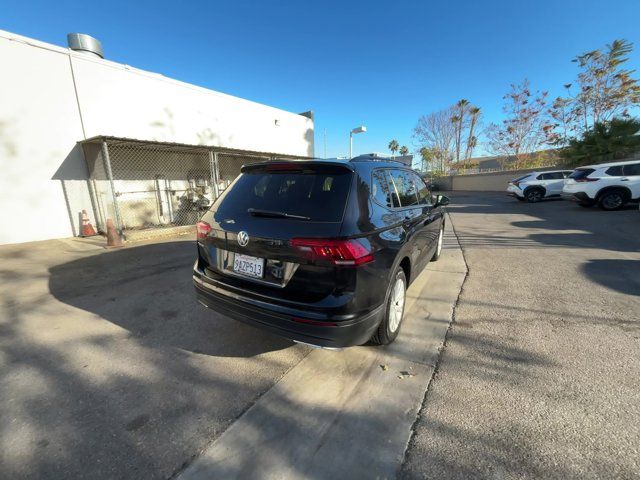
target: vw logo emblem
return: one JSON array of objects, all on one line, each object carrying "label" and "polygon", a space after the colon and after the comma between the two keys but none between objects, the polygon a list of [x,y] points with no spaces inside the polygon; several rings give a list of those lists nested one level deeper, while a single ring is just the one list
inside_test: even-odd
[{"label": "vw logo emblem", "polygon": [[245,247],[249,242],[249,236],[247,232],[246,231],[243,231],[239,232],[237,237],[237,241],[240,246]]}]

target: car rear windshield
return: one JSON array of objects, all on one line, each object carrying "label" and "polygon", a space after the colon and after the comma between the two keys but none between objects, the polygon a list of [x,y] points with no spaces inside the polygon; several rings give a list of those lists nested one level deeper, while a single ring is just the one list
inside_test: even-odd
[{"label": "car rear windshield", "polygon": [[511,182],[516,183],[516,182],[520,182],[529,177],[532,174],[528,174],[521,177],[519,177],[515,179],[511,180]]},{"label": "car rear windshield", "polygon": [[578,180],[586,177],[595,171],[595,169],[588,168],[586,169],[578,169],[573,172],[569,177],[575,180]]},{"label": "car rear windshield", "polygon": [[246,215],[249,209],[305,217],[307,221],[330,222],[338,222],[342,220],[353,173],[345,168],[326,166],[306,166],[297,168],[286,166],[281,169],[277,166],[267,164],[263,167],[258,167],[245,170],[232,186],[220,198],[211,209],[226,218],[232,218],[239,215]]}]

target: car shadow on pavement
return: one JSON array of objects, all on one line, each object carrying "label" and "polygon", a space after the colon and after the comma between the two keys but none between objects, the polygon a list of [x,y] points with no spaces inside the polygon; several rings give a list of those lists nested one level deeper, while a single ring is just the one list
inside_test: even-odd
[{"label": "car shadow on pavement", "polygon": [[232,320],[199,304],[196,299],[192,282],[192,267],[195,256],[195,245],[190,242],[169,242],[128,247],[123,249],[77,259],[50,268],[49,290],[54,297],[64,303],[93,313],[125,329],[134,337],[149,347],[173,347],[204,355],[238,357],[251,357],[267,352],[286,348],[292,345],[290,341]]},{"label": "car shadow on pavement", "polygon": [[191,269],[194,259],[194,242],[182,241],[133,246],[118,250],[74,248],[69,242],[48,241],[9,247],[0,251],[0,421],[0,479],[40,478],[91,479],[132,478],[169,478],[232,423],[309,351],[301,346],[290,347],[292,343],[228,319],[197,304],[191,283]]},{"label": "car shadow on pavement", "polygon": [[612,259],[594,259],[581,266],[582,270],[589,279],[609,289],[628,295],[640,296],[640,260]]}]

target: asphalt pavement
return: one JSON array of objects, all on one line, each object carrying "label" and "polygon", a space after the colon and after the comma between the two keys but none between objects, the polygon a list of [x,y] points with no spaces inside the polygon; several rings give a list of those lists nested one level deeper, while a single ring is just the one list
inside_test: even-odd
[{"label": "asphalt pavement", "polygon": [[[567,202],[521,203],[497,193],[454,193],[449,211],[456,234],[448,230],[444,262],[433,263],[409,292],[408,317],[397,343],[387,348],[364,346],[340,352],[313,351],[203,309],[193,298],[190,273],[194,255],[193,240],[184,236],[105,252],[99,240],[68,239],[0,247],[0,478],[170,478],[181,474],[193,478],[216,471],[225,477],[344,478],[443,478],[639,478],[640,463],[640,213],[633,207],[615,213],[583,208]],[[452,315],[454,321],[441,348]]]},{"label": "asphalt pavement", "polygon": [[191,270],[195,256],[194,238],[181,237],[158,243],[134,244],[120,250],[103,250],[104,239],[72,239],[3,246],[0,253],[0,479],[162,479],[171,477],[213,440],[308,353],[309,349],[216,314],[196,302],[191,283]]},{"label": "asphalt pavement", "polygon": [[549,478],[570,479],[640,478],[640,213],[636,206],[613,212],[585,209],[566,201],[547,201],[536,204],[521,203],[502,194],[455,192],[449,209],[469,270],[455,313],[455,318],[436,374],[428,391],[405,460],[402,478],[495,479]]}]

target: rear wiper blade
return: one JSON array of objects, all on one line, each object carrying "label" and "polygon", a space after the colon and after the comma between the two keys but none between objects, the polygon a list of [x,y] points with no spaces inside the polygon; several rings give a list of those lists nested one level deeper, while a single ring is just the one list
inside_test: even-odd
[{"label": "rear wiper blade", "polygon": [[289,218],[305,220],[310,220],[310,217],[303,216],[291,214],[284,212],[266,210],[250,208],[246,211],[250,214],[256,216],[261,216],[279,218]]}]

